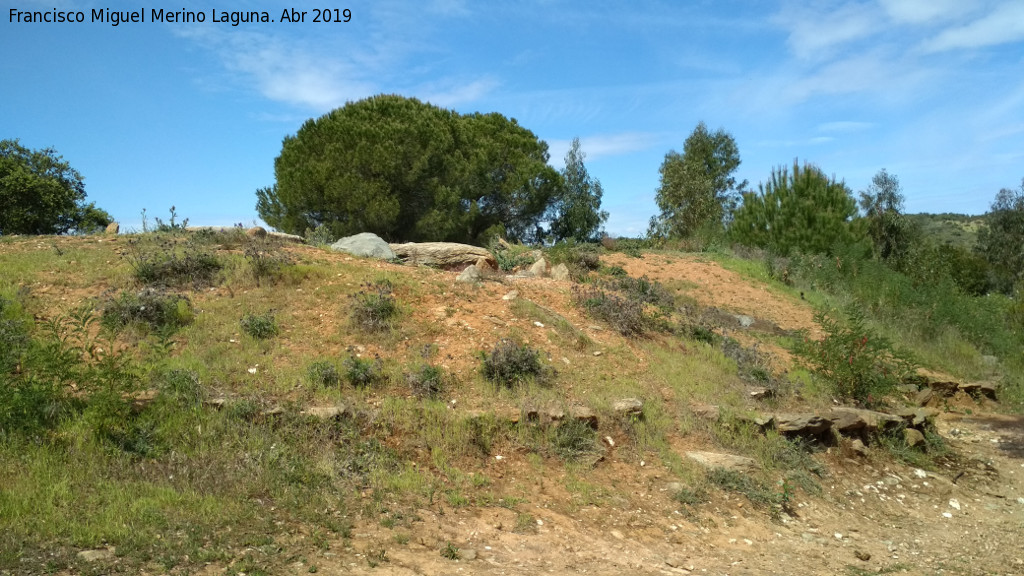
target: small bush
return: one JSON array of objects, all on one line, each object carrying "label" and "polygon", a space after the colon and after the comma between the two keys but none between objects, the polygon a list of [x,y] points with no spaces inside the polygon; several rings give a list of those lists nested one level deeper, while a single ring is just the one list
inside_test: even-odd
[{"label": "small bush", "polygon": [[489,249],[494,256],[500,270],[507,272],[513,271],[516,267],[528,265],[534,263],[536,260],[533,254],[534,250],[527,246],[521,244],[513,245],[502,242],[497,239],[490,244]]},{"label": "small bush", "polygon": [[510,339],[502,339],[497,343],[489,354],[484,354],[482,371],[485,378],[498,385],[511,389],[531,379],[536,380],[543,380],[547,375],[547,371],[541,362],[539,352],[524,344],[519,343]]},{"label": "small bush", "polygon": [[223,267],[222,263],[201,243],[191,238],[182,243],[173,236],[166,235],[153,242],[143,239],[133,239],[129,241],[127,259],[132,268],[135,278],[143,284],[149,286],[190,287],[197,289],[213,285],[216,273]]},{"label": "small bush", "polygon": [[0,375],[10,373],[15,369],[22,354],[27,347],[29,341],[28,322],[22,319],[20,307],[17,302],[0,295]]},{"label": "small bush", "polygon": [[620,293],[626,298],[645,304],[649,304],[664,309],[671,309],[676,301],[671,292],[660,283],[645,276],[635,278],[628,276],[617,276],[610,280],[604,280],[597,283],[602,288]]},{"label": "small bush", "polygon": [[451,542],[447,542],[445,546],[440,550],[440,555],[445,558],[451,560],[456,560],[460,559],[460,552],[458,547],[454,546]]},{"label": "small bush", "polygon": [[320,247],[327,246],[334,243],[337,239],[325,224],[320,224],[314,229],[307,228],[305,232],[305,239],[307,244]]},{"label": "small bush", "polygon": [[573,279],[579,281],[591,271],[600,268],[600,250],[598,245],[578,243],[570,239],[556,244],[546,251],[546,256],[551,265],[564,264],[568,268]]},{"label": "small bush", "polygon": [[433,365],[428,364],[423,366],[415,372],[406,375],[406,378],[414,395],[422,398],[436,398],[440,396],[443,391],[444,385],[444,373],[441,368]]},{"label": "small bush", "polygon": [[585,421],[574,418],[570,418],[558,424],[553,433],[552,443],[555,453],[568,462],[577,462],[591,455],[595,454],[598,450],[597,432]]},{"label": "small bush", "polygon": [[644,311],[643,303],[635,300],[630,300],[595,287],[574,287],[573,292],[574,302],[586,309],[589,314],[608,323],[623,336],[641,336],[647,331],[650,322]]},{"label": "small bush", "polygon": [[389,280],[379,280],[373,283],[364,284],[362,289],[351,296],[350,305],[351,319],[356,326],[367,331],[386,331],[392,328],[399,312],[398,304],[393,294],[393,286]]},{"label": "small bush", "polygon": [[909,357],[893,348],[889,341],[867,328],[863,315],[859,310],[851,307],[847,311],[848,320],[845,326],[833,317],[822,313],[816,314],[815,319],[826,333],[825,339],[813,341],[806,337],[796,343],[796,352],[805,358],[811,369],[821,376],[833,386],[836,394],[844,398],[852,399],[862,404],[871,404],[892,392],[903,379],[915,373],[917,367]]},{"label": "small bush", "polygon": [[143,325],[155,330],[170,332],[191,324],[194,318],[194,311],[190,300],[183,295],[171,294],[159,289],[147,288],[136,293],[122,292],[118,298],[108,298],[102,309],[101,323],[105,327],[116,330],[133,325]]},{"label": "small bush", "polygon": [[317,361],[310,364],[307,369],[307,378],[312,385],[326,388],[339,386],[342,380],[341,375],[334,363],[327,361]]},{"label": "small bush", "polygon": [[196,406],[202,401],[204,390],[198,374],[194,371],[182,369],[174,369],[163,373],[159,376],[157,383],[159,391],[179,404],[190,406]]},{"label": "small bush", "polygon": [[257,340],[269,339],[278,335],[280,330],[273,313],[268,312],[261,314],[248,314],[242,318],[240,322],[242,330],[247,334]]},{"label": "small bush", "polygon": [[373,360],[364,359],[354,355],[351,355],[343,361],[344,374],[345,380],[351,385],[355,387],[368,387],[382,383],[386,380],[386,376],[383,371],[383,363],[379,356],[375,356]]},{"label": "small bush", "polygon": [[244,255],[256,280],[258,287],[263,279],[275,280],[280,277],[282,270],[287,267],[294,265],[294,260],[288,253],[281,251],[281,245],[279,241],[267,238],[252,238],[246,246]]},{"label": "small bush", "polygon": [[722,489],[739,493],[744,495],[753,503],[759,505],[771,505],[780,503],[780,495],[772,491],[770,487],[750,476],[736,471],[722,468],[714,468],[708,472],[708,481]]}]

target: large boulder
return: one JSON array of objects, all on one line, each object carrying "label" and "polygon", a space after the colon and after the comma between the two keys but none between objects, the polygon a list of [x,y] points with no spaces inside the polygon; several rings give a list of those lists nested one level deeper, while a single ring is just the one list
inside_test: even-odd
[{"label": "large boulder", "polygon": [[446,268],[464,266],[468,264],[476,264],[482,258],[493,267],[497,267],[493,256],[487,249],[475,246],[457,243],[441,242],[426,242],[420,243],[391,244],[390,248],[397,257],[409,264],[414,264]]},{"label": "large boulder", "polygon": [[346,237],[339,240],[330,246],[331,250],[349,253],[355,256],[366,257],[388,260],[396,258],[396,253],[394,253],[388,243],[375,234],[371,233],[361,233],[353,236]]},{"label": "large boulder", "polygon": [[465,283],[477,283],[481,281],[481,275],[479,270],[476,265],[470,265],[456,278],[456,282]]},{"label": "large boulder", "polygon": [[774,418],[777,431],[782,434],[789,435],[819,435],[829,431],[832,425],[831,421],[814,414],[776,414]]}]

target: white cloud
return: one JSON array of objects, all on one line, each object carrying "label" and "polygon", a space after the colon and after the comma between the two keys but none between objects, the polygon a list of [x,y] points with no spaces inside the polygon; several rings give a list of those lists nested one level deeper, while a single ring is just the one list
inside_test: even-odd
[{"label": "white cloud", "polygon": [[[580,148],[586,155],[586,161],[591,161],[606,157],[612,157],[648,149],[654,145],[660,140],[658,136],[652,133],[633,132],[615,134],[580,137]],[[564,157],[571,145],[571,140],[555,139],[547,141],[549,147],[550,165],[560,168],[564,166]]]},{"label": "white cloud", "polygon": [[794,54],[800,59],[820,59],[830,55],[832,48],[873,35],[879,31],[879,17],[876,7],[869,4],[859,3],[849,3],[841,5],[832,10],[809,8],[806,3],[788,3],[774,19],[775,23],[789,31],[788,45]]},{"label": "white cloud", "polygon": [[436,83],[421,87],[415,92],[425,94],[421,99],[440,107],[451,108],[477,101],[493,91],[499,84],[498,79],[488,77],[471,82],[458,84],[451,82],[445,82],[448,86],[444,88],[439,88]]},{"label": "white cloud", "polygon": [[961,48],[975,48],[1024,41],[1024,4],[1018,0],[1012,0],[998,5],[986,15],[973,21],[967,25],[946,29],[930,40],[924,42],[924,49],[929,52],[939,52]]},{"label": "white cloud", "polygon": [[960,17],[976,9],[979,5],[963,0],[880,0],[881,5],[890,18],[900,23],[919,24],[926,24]]},{"label": "white cloud", "polygon": [[819,124],[816,128],[819,132],[834,133],[848,133],[866,130],[874,126],[874,123],[854,121],[833,121]]}]

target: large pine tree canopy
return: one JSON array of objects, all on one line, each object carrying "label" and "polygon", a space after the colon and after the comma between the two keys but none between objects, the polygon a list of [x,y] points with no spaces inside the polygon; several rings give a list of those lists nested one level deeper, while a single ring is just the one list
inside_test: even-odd
[{"label": "large pine tree canopy", "polygon": [[515,121],[497,113],[462,115],[418,100],[394,95],[380,95],[347,104],[321,117],[306,121],[296,135],[285,137],[280,155],[275,161],[276,185],[258,191],[257,211],[270,226],[296,235],[324,224],[335,238],[362,232],[373,232],[390,241],[454,241],[480,244],[499,234],[514,240],[537,241],[544,233],[540,226],[546,221],[562,188],[560,174],[548,165],[548,145]]}]

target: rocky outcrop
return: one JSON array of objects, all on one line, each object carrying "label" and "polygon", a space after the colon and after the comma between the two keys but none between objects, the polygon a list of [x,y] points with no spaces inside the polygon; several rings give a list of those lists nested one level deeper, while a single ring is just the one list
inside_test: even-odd
[{"label": "rocky outcrop", "polygon": [[340,239],[330,246],[332,250],[351,254],[355,256],[382,259],[387,260],[394,259],[397,255],[392,250],[388,243],[375,234],[371,233],[362,233]]},{"label": "rocky outcrop", "polygon": [[550,275],[553,280],[560,281],[566,281],[571,280],[570,272],[567,266],[564,263],[556,265],[551,268]]},{"label": "rocky outcrop", "polygon": [[643,412],[643,405],[642,401],[636,398],[625,398],[614,402],[612,408],[616,415],[620,416],[637,418],[642,416]]},{"label": "rocky outcrop", "polygon": [[446,268],[464,266],[468,264],[475,264],[482,258],[492,267],[496,267],[496,262],[492,254],[484,248],[464,244],[444,242],[427,242],[421,243],[390,244],[390,248],[396,256],[408,264],[431,266]]},{"label": "rocky outcrop", "polygon": [[775,425],[777,431],[782,434],[787,435],[809,435],[816,436],[821,435],[829,431],[832,425],[831,421],[816,414],[803,413],[799,414],[778,414],[774,415]]},{"label": "rocky outcrop", "polygon": [[456,282],[461,283],[468,283],[473,284],[481,282],[481,274],[476,265],[470,265],[457,276]]},{"label": "rocky outcrop", "polygon": [[864,434],[876,435],[881,432],[898,428],[903,422],[901,417],[870,410],[845,407],[838,407],[832,409],[828,418],[835,430],[841,434],[849,436]]},{"label": "rocky outcrop", "polygon": [[115,235],[119,234],[119,223],[115,222],[111,222],[113,223],[108,224],[106,228],[104,233],[110,235]]}]

